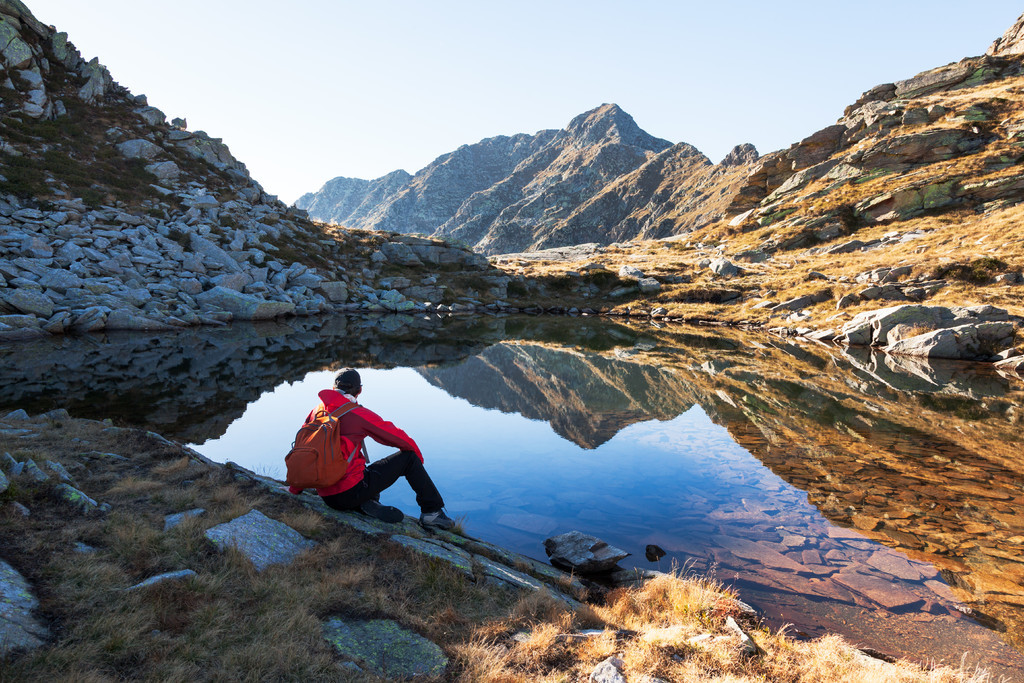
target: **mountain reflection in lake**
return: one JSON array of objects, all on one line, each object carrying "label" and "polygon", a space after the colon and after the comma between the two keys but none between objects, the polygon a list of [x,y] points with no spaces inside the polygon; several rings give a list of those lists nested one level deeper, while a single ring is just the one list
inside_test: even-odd
[{"label": "mountain reflection in lake", "polygon": [[[1015,678],[1024,675],[1021,647],[1024,622],[1024,462],[1018,436],[1024,399],[1021,384],[966,364],[927,365],[832,347],[799,345],[765,336],[687,328],[632,327],[588,319],[500,319],[441,321],[391,316],[374,320],[293,321],[286,325],[238,327],[157,337],[123,336],[0,347],[4,375],[0,406],[36,412],[62,406],[79,416],[112,417],[191,442],[207,456],[277,475],[296,428],[339,366],[363,367],[365,404],[408,431],[420,444],[453,515],[466,515],[468,532],[542,559],[544,537],[573,528],[589,532],[634,553],[625,564],[666,569],[673,563],[714,574],[764,611],[775,627],[788,622],[812,635],[833,629],[866,646],[920,659],[957,663],[961,656]],[[412,494],[401,484],[384,494],[388,501],[415,512]],[[643,559],[646,543],[661,545],[669,554],[657,564]],[[370,446],[374,458],[388,451]]]}]

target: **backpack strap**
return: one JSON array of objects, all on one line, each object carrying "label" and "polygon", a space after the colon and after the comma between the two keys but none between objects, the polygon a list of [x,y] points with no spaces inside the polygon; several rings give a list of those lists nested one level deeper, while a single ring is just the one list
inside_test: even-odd
[{"label": "backpack strap", "polygon": [[358,403],[350,401],[329,413],[329,415],[336,419],[338,419],[348,412],[352,410],[356,407],[358,407]]},{"label": "backpack strap", "polygon": [[[358,407],[358,403],[350,401],[344,405],[339,407],[329,414],[331,418],[338,419],[356,407]],[[366,462],[369,463],[369,458],[365,447],[365,443],[363,442],[357,444],[347,459],[348,464],[352,462],[358,452],[362,449]]]}]

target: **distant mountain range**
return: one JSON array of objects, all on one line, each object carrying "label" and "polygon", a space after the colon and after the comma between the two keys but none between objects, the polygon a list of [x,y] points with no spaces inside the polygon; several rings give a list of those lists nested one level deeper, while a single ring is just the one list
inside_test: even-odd
[{"label": "distant mountain range", "polygon": [[414,175],[399,170],[374,180],[335,177],[317,192],[304,195],[295,203],[315,218],[351,227],[426,234],[465,243],[484,253],[505,253],[589,242],[608,243],[636,238],[658,238],[720,219],[758,153],[750,144],[737,147],[717,166],[691,145],[671,143],[645,133],[626,112],[614,104],[606,104],[574,118],[564,129],[490,138],[443,155]]}]

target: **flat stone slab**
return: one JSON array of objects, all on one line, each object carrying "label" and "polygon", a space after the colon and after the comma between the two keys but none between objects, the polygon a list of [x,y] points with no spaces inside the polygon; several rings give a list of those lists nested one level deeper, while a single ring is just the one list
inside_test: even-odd
[{"label": "flat stone slab", "polygon": [[448,666],[448,659],[437,645],[429,640],[402,627],[393,620],[349,621],[334,617],[323,624],[324,638],[343,656],[360,661],[364,668],[377,675],[391,680],[419,676],[440,676]]},{"label": "flat stone slab", "polygon": [[535,578],[478,555],[473,557],[482,567],[486,576],[520,589],[539,590],[543,589],[547,587],[544,583]]},{"label": "flat stone slab", "polygon": [[404,546],[428,556],[437,558],[447,562],[471,578],[473,578],[472,559],[470,555],[464,551],[453,546],[410,537],[402,535],[395,535],[390,539]]},{"label": "flat stone slab", "polygon": [[0,560],[0,656],[19,650],[34,649],[42,645],[49,634],[46,628],[34,619],[31,612],[38,606],[38,601],[32,594],[28,583],[21,574],[4,561]]},{"label": "flat stone slab", "polygon": [[197,575],[196,571],[189,569],[185,569],[161,574],[151,577],[128,588],[128,591],[136,590],[168,581],[173,581],[182,580]]},{"label": "flat stone slab", "polygon": [[891,582],[880,577],[866,575],[853,571],[842,571],[832,576],[832,580],[846,588],[890,610],[895,610],[908,608],[923,601],[922,597]]},{"label": "flat stone slab", "polygon": [[259,572],[274,564],[290,564],[299,553],[317,544],[285,524],[270,518],[257,510],[252,511],[231,521],[211,528],[206,531],[205,536],[221,550],[234,546],[251,561]]}]

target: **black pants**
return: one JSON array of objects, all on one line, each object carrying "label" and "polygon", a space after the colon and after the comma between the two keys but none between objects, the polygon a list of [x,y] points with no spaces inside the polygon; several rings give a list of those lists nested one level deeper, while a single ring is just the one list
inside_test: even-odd
[{"label": "black pants", "polygon": [[406,478],[410,486],[416,494],[416,502],[424,513],[436,512],[444,508],[444,501],[416,454],[410,450],[402,450],[369,464],[366,468],[363,480],[352,488],[337,494],[323,497],[323,502],[333,509],[344,510],[357,509],[363,503],[369,500],[377,500],[381,492],[388,488],[402,476]]}]

